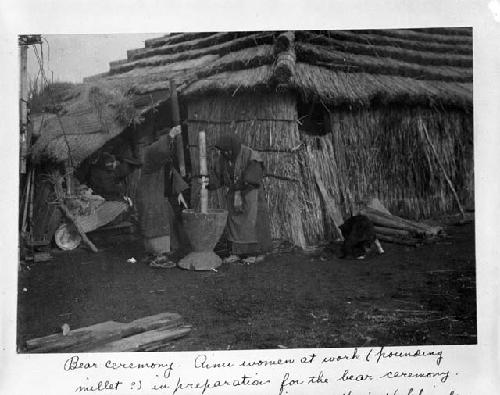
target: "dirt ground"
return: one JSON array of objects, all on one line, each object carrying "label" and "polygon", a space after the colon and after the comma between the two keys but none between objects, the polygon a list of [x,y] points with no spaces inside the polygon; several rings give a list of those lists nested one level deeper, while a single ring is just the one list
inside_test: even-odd
[{"label": "dirt ground", "polygon": [[[53,261],[33,264],[21,271],[19,277],[18,320],[18,342],[58,332],[64,322],[75,328],[110,320],[127,321],[162,312],[179,312],[193,328],[190,334],[169,344],[164,351],[272,348],[338,347],[442,344],[476,344],[476,301],[474,223],[446,227],[448,237],[436,243],[416,248],[384,243],[385,254],[362,261],[338,259],[333,252],[323,251],[310,255],[296,252],[271,255],[263,262],[250,266],[235,264],[221,266],[217,272],[192,272],[179,269],[153,269],[139,261],[143,255],[140,242],[109,243],[96,255],[84,248],[69,252],[55,252]],[[136,264],[125,262],[131,256],[139,260]]]}]

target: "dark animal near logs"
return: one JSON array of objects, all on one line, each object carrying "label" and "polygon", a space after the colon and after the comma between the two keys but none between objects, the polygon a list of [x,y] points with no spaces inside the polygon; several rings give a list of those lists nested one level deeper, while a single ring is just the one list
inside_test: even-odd
[{"label": "dark animal near logs", "polygon": [[367,253],[371,251],[375,245],[379,254],[385,253],[380,244],[376,236],[374,225],[367,216],[361,215],[357,215],[351,217],[347,220],[339,227],[344,238],[344,242],[342,248],[342,258],[350,257],[358,259],[364,259]]}]

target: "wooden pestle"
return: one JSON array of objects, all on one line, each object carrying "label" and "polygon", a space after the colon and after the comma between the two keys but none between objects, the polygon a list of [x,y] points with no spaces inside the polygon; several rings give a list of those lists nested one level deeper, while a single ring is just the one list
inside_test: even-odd
[{"label": "wooden pestle", "polygon": [[201,184],[200,197],[201,205],[201,213],[207,213],[208,209],[208,191],[207,186],[208,180],[207,175],[208,171],[207,169],[207,165],[206,144],[205,131],[200,131],[198,138],[199,154],[200,168]]}]

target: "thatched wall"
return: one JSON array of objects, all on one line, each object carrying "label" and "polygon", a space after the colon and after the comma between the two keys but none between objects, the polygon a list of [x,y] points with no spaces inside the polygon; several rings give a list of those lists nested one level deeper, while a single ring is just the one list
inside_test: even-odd
[{"label": "thatched wall", "polygon": [[[447,172],[459,194],[463,204],[472,205],[473,199],[472,115],[459,110],[449,109],[443,110],[420,107],[381,107],[353,111],[346,107],[330,111],[330,132],[322,136],[312,136],[299,130],[296,99],[293,94],[253,94],[206,96],[188,101],[188,122],[189,140],[194,175],[198,168],[197,138],[199,130],[205,130],[209,147],[220,136],[235,133],[246,144],[263,153],[266,167],[265,189],[270,212],[273,237],[291,241],[300,246],[315,244],[330,239],[335,233],[332,215],[326,208],[325,198],[336,205],[345,219],[367,198],[377,197],[395,214],[416,219],[446,213],[457,209],[453,196],[423,134],[422,125],[426,127],[429,135]],[[225,207],[224,191],[211,192],[210,207]],[[321,194],[315,175],[316,171],[328,195]],[[194,202],[198,201],[194,187]]]},{"label": "thatched wall", "polygon": [[358,202],[371,196],[377,196],[393,213],[412,218],[424,218],[449,212],[457,209],[452,193],[427,141],[420,125],[424,125],[443,165],[454,185],[463,204],[472,205],[474,197],[473,186],[473,149],[472,114],[460,110],[399,107],[393,106],[367,109],[354,112],[343,110],[332,111],[330,115],[332,135],[324,138],[333,140],[334,155],[339,173],[338,178],[347,181],[341,205],[345,213],[351,208],[355,209]]}]

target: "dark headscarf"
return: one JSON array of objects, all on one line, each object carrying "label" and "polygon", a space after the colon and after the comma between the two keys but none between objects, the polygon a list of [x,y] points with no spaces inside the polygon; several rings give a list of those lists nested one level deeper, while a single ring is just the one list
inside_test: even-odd
[{"label": "dark headscarf", "polygon": [[234,162],[235,162],[241,150],[241,146],[242,144],[238,137],[234,136],[224,136],[218,139],[216,143],[215,142],[215,147],[220,150],[228,157]]}]

